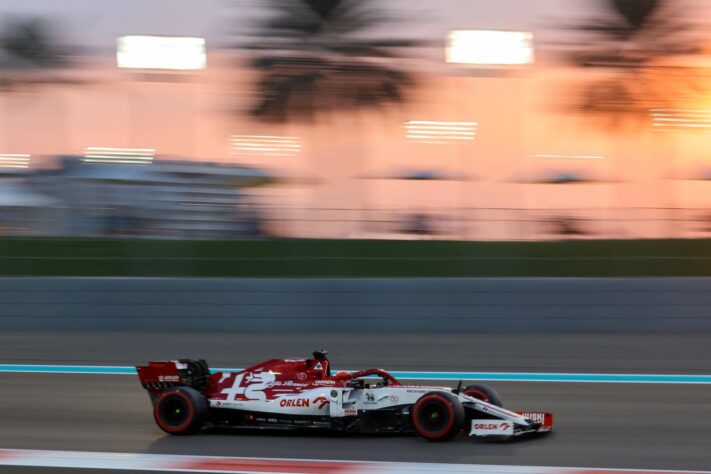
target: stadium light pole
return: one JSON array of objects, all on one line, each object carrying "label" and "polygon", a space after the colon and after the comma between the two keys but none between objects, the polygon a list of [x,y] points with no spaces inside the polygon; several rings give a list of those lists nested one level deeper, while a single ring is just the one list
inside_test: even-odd
[{"label": "stadium light pole", "polygon": [[[207,65],[206,48],[205,38],[191,37],[136,35],[118,37],[116,43],[116,64],[119,69],[134,73],[128,76],[131,83],[147,79],[154,81],[168,81],[198,71],[206,69]],[[134,147],[146,145],[137,143],[137,129],[134,122],[140,114],[140,99],[136,90],[131,90],[129,85],[129,112],[130,132],[130,145]],[[197,110],[193,114],[193,150],[196,155],[199,147],[197,143]],[[193,106],[197,109],[199,102],[199,86],[193,96]]]},{"label": "stadium light pole", "polygon": [[500,67],[509,69],[513,66],[524,66],[534,63],[533,34],[529,32],[517,31],[483,30],[454,30],[449,33],[445,60],[449,63],[490,69],[491,68]]},{"label": "stadium light pole", "polygon": [[[517,77],[535,62],[535,52],[532,32],[479,29],[461,29],[449,32],[446,49],[446,62],[456,67],[457,72],[471,78],[506,78]],[[523,88],[520,86],[514,91],[520,102],[521,118],[516,126],[512,127],[520,145],[517,151],[520,159],[524,159],[525,153],[523,116],[524,98]],[[464,222],[463,230],[465,238],[468,234],[468,223],[466,209],[466,187],[462,191]],[[466,155],[463,151],[461,156],[463,173],[466,173]],[[525,238],[524,220],[522,217],[520,231],[522,240]],[[521,190],[521,207],[523,211],[525,197]],[[472,81],[467,81],[468,89],[472,87]],[[463,90],[461,96],[468,96],[467,91]],[[465,100],[466,107],[471,103]],[[473,118],[480,122],[480,117]]]}]

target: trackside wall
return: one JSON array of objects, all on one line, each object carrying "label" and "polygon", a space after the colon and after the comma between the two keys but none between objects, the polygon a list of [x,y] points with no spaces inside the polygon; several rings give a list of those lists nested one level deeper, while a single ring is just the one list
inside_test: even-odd
[{"label": "trackside wall", "polygon": [[333,331],[407,333],[429,332],[526,333],[552,332],[603,333],[684,333],[711,332],[711,278],[581,279],[552,278],[490,279],[318,279],[104,278],[0,278],[0,330],[177,330],[196,331],[235,330],[246,332],[295,331]]}]

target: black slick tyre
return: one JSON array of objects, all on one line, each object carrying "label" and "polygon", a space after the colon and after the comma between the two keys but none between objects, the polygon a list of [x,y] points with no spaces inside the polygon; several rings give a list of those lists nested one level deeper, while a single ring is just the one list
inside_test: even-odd
[{"label": "black slick tyre", "polygon": [[164,431],[173,435],[187,435],[197,433],[203,426],[207,417],[208,405],[202,394],[189,387],[174,387],[166,390],[159,395],[154,405],[154,418],[159,427]]},{"label": "black slick tyre", "polygon": [[499,407],[503,407],[503,404],[497,392],[489,386],[480,384],[466,386],[461,392],[463,394],[475,398]]},{"label": "black slick tyre", "polygon": [[465,419],[465,412],[457,397],[451,393],[438,391],[425,394],[414,404],[412,411],[412,419],[416,432],[424,438],[430,441],[447,441],[457,435],[462,429]]}]

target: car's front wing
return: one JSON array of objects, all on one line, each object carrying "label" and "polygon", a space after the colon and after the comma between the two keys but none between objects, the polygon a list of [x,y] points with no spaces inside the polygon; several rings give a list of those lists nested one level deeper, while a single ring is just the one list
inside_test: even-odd
[{"label": "car's front wing", "polygon": [[471,424],[469,428],[469,435],[473,437],[505,437],[518,436],[526,434],[547,433],[553,429],[553,414],[545,412],[514,412],[468,396],[461,394],[459,396],[465,406],[474,412],[471,417]]}]

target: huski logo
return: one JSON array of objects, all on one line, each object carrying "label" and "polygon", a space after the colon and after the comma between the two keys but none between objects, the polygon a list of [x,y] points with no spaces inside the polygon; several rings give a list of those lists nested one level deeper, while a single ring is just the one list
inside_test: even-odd
[{"label": "huski logo", "polygon": [[365,393],[366,401],[370,402],[374,402],[375,400],[374,394],[370,393]]},{"label": "huski logo", "polygon": [[535,423],[545,424],[545,416],[546,414],[542,412],[520,412],[519,414],[525,418],[529,419]]}]

